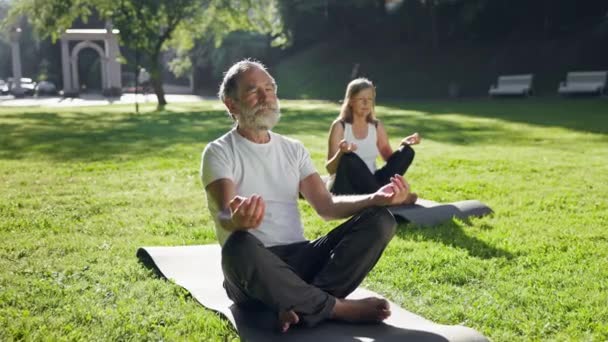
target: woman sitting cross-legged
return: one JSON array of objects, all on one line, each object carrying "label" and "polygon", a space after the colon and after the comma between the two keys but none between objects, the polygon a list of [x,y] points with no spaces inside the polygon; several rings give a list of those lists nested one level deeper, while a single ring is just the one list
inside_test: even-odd
[{"label": "woman sitting cross-legged", "polygon": [[[389,143],[387,134],[383,125],[375,116],[375,88],[370,80],[363,78],[359,78],[350,82],[347,87],[345,96],[339,116],[332,124],[329,135],[328,152],[326,168],[332,177],[328,187],[333,194],[364,194],[373,192],[389,182],[391,177],[396,174],[404,175],[411,164],[415,154],[410,145],[418,144],[422,138],[417,132],[402,140],[398,149],[394,153]],[[414,193],[410,193],[403,204],[414,204],[418,196]],[[380,169],[376,169],[376,159],[379,154],[386,163]]]}]

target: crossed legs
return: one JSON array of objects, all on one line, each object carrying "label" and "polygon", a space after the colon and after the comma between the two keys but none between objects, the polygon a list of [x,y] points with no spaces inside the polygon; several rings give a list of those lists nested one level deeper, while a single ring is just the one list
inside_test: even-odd
[{"label": "crossed legs", "polygon": [[373,193],[382,186],[390,182],[390,178],[396,174],[403,175],[407,170],[413,161],[415,154],[414,150],[408,145],[401,145],[389,158],[384,166],[372,173],[362,159],[355,153],[349,153],[345,154],[341,157],[332,187],[330,191],[334,194],[338,195],[361,194]]},{"label": "crossed legs", "polygon": [[[376,298],[359,301],[348,301],[343,299],[355,289],[374,266],[394,234],[396,224],[393,216],[385,208],[369,208],[348,220],[323,237],[316,240],[281,246],[266,247],[252,234],[244,231],[233,233],[222,247],[222,266],[225,277],[224,285],[229,296],[235,303],[245,305],[262,304],[279,313],[279,319],[289,319],[289,313],[293,314],[289,323],[300,322],[307,326],[313,326],[324,320],[331,318],[352,321],[379,321],[385,318],[387,307],[382,307],[383,301]],[[280,316],[288,314],[287,318]]]}]

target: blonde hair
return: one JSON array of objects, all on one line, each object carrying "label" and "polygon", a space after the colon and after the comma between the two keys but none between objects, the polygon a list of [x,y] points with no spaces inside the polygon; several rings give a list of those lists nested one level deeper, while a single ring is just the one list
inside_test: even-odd
[{"label": "blonde hair", "polygon": [[372,82],[368,79],[364,78],[358,78],[351,81],[347,86],[345,95],[340,112],[338,116],[338,120],[343,121],[349,123],[353,123],[353,116],[352,109],[350,105],[350,100],[359,93],[364,90],[369,89],[373,90],[373,101],[371,110],[366,119],[367,122],[376,124],[377,122],[375,111],[375,102],[376,92],[375,87]]}]

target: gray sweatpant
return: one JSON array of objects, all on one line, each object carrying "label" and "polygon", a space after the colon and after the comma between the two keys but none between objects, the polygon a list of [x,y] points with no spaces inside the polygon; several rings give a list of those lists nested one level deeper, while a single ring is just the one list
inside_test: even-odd
[{"label": "gray sweatpant", "polygon": [[337,298],[343,298],[355,290],[379,259],[385,248],[395,233],[396,222],[392,214],[385,208],[367,208],[340,225],[324,236],[315,240],[270,247],[264,247],[261,241],[246,231],[233,232],[222,248],[222,267],[225,278],[224,286],[228,295],[236,304],[250,307],[263,305],[275,311],[294,310],[298,315],[302,324],[312,326],[330,317]]}]

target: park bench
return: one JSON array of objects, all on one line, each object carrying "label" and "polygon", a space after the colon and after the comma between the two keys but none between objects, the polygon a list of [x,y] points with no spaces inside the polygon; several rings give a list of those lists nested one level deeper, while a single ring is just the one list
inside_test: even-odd
[{"label": "park bench", "polygon": [[588,71],[586,72],[567,72],[566,81],[560,83],[558,90],[558,93],[563,95],[587,93],[595,93],[601,95],[606,90],[606,86],[608,71]]},{"label": "park bench", "polygon": [[489,92],[489,96],[510,95],[517,95],[528,96],[532,94],[532,88],[533,74],[523,74],[521,75],[511,75],[499,76],[496,84],[491,85]]}]

